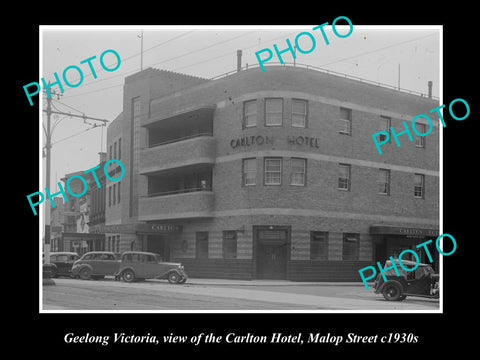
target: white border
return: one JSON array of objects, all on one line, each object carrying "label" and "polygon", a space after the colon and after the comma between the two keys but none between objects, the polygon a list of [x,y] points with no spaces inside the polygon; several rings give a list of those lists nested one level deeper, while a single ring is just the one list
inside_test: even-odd
[{"label": "white border", "polygon": [[[433,313],[439,314],[443,313],[443,258],[440,254],[440,294],[439,309],[433,310],[43,310],[42,252],[42,239],[44,231],[44,216],[45,206],[42,206],[39,213],[39,313],[95,313],[113,313],[117,314],[132,313],[199,313],[277,313],[281,314],[288,313],[307,313],[311,314],[322,313]],[[287,26],[279,25],[202,25],[160,25],[156,26],[130,25],[88,25],[84,26],[78,25],[39,25],[39,84],[43,66],[43,45],[42,36],[43,30],[71,30],[75,29],[90,30],[123,30],[146,29],[162,29],[166,30],[191,29],[209,30],[216,29],[238,30],[259,29],[272,29],[276,30],[287,29],[305,29],[306,25]],[[443,25],[353,25],[357,29],[392,29],[403,30],[412,29],[423,30],[430,29],[439,31],[439,92],[440,104],[443,104]],[[440,234],[443,234],[443,127],[439,126],[440,138],[439,146],[440,158],[440,184],[439,188],[440,196]],[[39,160],[40,164],[39,179],[39,189],[43,181],[43,163],[42,158],[43,138],[42,120],[43,96],[39,95],[39,132],[40,136],[39,147]],[[338,25],[339,29],[348,25]],[[443,246],[443,237],[440,245]]]}]

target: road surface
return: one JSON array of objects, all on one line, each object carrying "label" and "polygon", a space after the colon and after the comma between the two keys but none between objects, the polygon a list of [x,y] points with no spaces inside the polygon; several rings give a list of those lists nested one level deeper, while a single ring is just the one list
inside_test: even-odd
[{"label": "road surface", "polygon": [[289,282],[241,282],[229,281],[219,282],[196,279],[191,279],[182,285],[176,285],[160,280],[149,280],[141,282],[127,283],[109,278],[100,281],[63,278],[57,278],[54,285],[42,287],[42,300],[41,309],[46,310],[108,310],[136,311],[141,310],[179,311],[188,310],[198,311],[213,310],[278,310],[282,311],[301,310],[305,311],[326,310],[370,311],[375,310],[387,311],[397,310],[434,312],[439,310],[439,301],[419,298],[408,298],[404,301],[386,302],[381,295],[374,294],[372,290],[366,290],[363,285],[297,284]]}]

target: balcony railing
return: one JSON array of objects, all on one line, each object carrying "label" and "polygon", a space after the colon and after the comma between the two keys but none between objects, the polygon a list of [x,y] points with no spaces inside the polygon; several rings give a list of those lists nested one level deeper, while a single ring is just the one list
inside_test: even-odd
[{"label": "balcony railing", "polygon": [[212,191],[212,187],[194,187],[196,188],[179,189],[179,190],[170,191],[158,192],[149,194],[145,197],[153,197],[170,195],[186,193],[204,191]]},{"label": "balcony railing", "polygon": [[203,133],[194,134],[187,136],[164,141],[152,144],[149,145],[148,148],[153,148],[155,147],[164,145],[190,139],[198,137],[207,136],[213,136],[213,133],[211,132],[201,132]]}]

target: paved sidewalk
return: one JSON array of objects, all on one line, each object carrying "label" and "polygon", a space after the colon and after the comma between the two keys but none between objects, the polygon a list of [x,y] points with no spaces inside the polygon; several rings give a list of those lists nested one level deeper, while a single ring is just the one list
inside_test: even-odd
[{"label": "paved sidewalk", "polygon": [[[236,286],[314,286],[318,285],[325,286],[356,286],[365,287],[362,281],[356,282],[303,282],[284,280],[260,280],[256,279],[252,280],[219,279],[205,278],[188,278],[187,283],[198,285],[206,285],[213,286],[217,285]],[[373,283],[368,283],[369,287],[373,287]]]}]

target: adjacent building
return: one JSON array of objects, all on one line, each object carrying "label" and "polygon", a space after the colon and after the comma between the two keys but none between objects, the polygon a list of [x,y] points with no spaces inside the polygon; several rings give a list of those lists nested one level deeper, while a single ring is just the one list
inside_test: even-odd
[{"label": "adjacent building", "polygon": [[[254,68],[213,80],[150,68],[125,78],[123,112],[108,126],[107,157],[121,160],[126,172],[121,181],[105,182],[105,249],[120,252],[130,249],[157,252],[166,260],[182,261],[191,277],[214,277],[244,279],[279,279],[323,281],[360,281],[358,269],[387,258],[437,235],[439,230],[439,121],[432,115],[433,129],[430,135],[409,140],[407,135],[399,136],[402,147],[397,147],[394,140],[382,147],[383,155],[379,154],[372,140],[372,134],[391,127],[403,131],[402,123],[439,105],[437,101],[428,96],[420,96],[310,69],[285,66],[269,66],[265,72]],[[107,170],[112,174],[119,173],[118,164],[112,162]],[[417,126],[429,126],[420,119]],[[420,258],[425,261],[425,254],[419,251]]]}]

